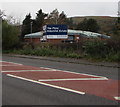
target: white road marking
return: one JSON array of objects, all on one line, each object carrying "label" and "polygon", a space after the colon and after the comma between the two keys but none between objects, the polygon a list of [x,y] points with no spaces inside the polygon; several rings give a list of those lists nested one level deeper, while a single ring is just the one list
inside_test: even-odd
[{"label": "white road marking", "polygon": [[[99,76],[101,77],[97,76],[100,78],[78,78],[64,79],[50,79],[38,80],[41,81],[59,81],[72,80],[77,80],[75,79],[80,80],[108,80],[108,78],[107,77],[103,77]],[[0,71],[4,73],[9,72],[7,73],[12,72],[22,72],[35,71],[50,71],[48,72],[57,71],[61,71],[59,70],[53,69],[50,69],[46,70],[14,70],[2,71]],[[81,73],[76,73],[79,74]],[[94,77],[96,77],[95,75]],[[83,74],[82,73],[82,75],[83,75]],[[88,76],[88,75],[87,74],[87,76]]]},{"label": "white road marking", "polygon": [[103,78],[74,78],[62,79],[40,79],[37,81],[62,81],[75,80],[109,80],[105,77]]},{"label": "white road marking", "polygon": [[88,76],[98,77],[102,77],[103,78],[105,76],[100,76],[88,74],[80,73],[69,71],[65,71],[63,70],[62,72],[74,73],[75,74],[80,74]]},{"label": "white road marking", "polygon": [[47,86],[48,86],[60,89],[65,90],[70,92],[74,92],[75,93],[84,95],[86,93],[84,92],[83,92],[71,89],[67,88],[54,85],[53,85],[46,83],[33,80],[21,77],[9,74],[6,75],[8,76],[20,79],[32,82],[40,84]]},{"label": "white road marking", "polygon": [[49,69],[47,70],[12,70],[0,71],[3,72],[22,72],[35,71],[52,71],[50,72],[55,71],[57,70],[53,70]]},{"label": "white road marking", "polygon": [[[104,78],[104,76],[100,76],[89,74],[80,73],[76,72],[68,71],[55,69],[51,68],[48,68],[46,69],[51,69],[63,72],[66,72],[76,74],[80,74],[90,76],[96,77],[100,77]],[[46,68],[47,67],[40,67],[42,68]],[[106,78],[107,78],[107,77],[106,76]]]},{"label": "white road marking", "polygon": [[53,68],[41,67],[40,68],[48,69],[52,69]]},{"label": "white road marking", "polygon": [[[80,73],[69,71],[60,70],[51,68],[44,67],[40,67],[40,68],[44,68],[49,69],[53,71],[58,71],[71,73],[76,74],[80,74],[90,76],[96,77],[100,77],[104,78],[104,76],[100,76],[89,74]],[[20,65],[24,65],[22,64],[12,62],[8,62],[9,63],[19,64]],[[6,60],[1,62],[7,62]],[[3,70],[3,72],[4,72],[4,71]]]},{"label": "white road marking", "polygon": [[[90,74],[79,73],[70,71],[60,70],[51,68],[43,67],[39,67],[41,68],[50,69],[48,70],[44,70],[45,71],[49,71],[50,70],[51,71],[58,71],[70,73],[75,74],[82,74],[83,75],[97,77],[106,78],[107,81],[108,78],[107,77],[94,75]],[[16,72],[29,71],[44,71],[42,70],[11,70],[9,71],[1,71],[4,72]],[[15,63],[15,64],[23,65],[24,64]],[[8,61],[1,61],[3,62],[7,62]],[[14,63],[15,62],[8,62],[10,63]]]},{"label": "white road marking", "polygon": [[17,65],[19,64],[15,65],[9,65],[11,64],[6,65],[2,65],[4,64],[0,65],[1,66],[23,66],[21,65]]},{"label": "white road marking", "polygon": [[113,97],[117,100],[120,100],[120,97]]},{"label": "white road marking", "polygon": [[4,61],[0,61],[0,62],[4,62],[11,63],[19,65],[23,65],[23,64],[12,62]]}]

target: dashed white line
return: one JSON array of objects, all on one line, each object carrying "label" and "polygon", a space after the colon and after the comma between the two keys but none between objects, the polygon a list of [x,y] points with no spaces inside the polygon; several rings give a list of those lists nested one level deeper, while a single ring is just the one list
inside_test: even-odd
[{"label": "dashed white line", "polygon": [[65,90],[70,92],[74,92],[75,93],[84,95],[86,93],[84,92],[83,92],[71,89],[67,88],[54,85],[53,85],[46,83],[42,82],[29,79],[17,76],[9,74],[6,75],[8,76],[20,79],[32,82],[40,84],[47,86],[52,87],[59,89]]}]

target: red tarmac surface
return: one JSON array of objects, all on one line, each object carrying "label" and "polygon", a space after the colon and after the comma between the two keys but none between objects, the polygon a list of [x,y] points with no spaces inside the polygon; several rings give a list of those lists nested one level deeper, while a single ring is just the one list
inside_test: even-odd
[{"label": "red tarmac surface", "polygon": [[9,64],[9,66],[2,66],[2,71],[9,71],[14,70],[12,71],[19,70],[47,70],[49,69],[40,68],[29,66],[23,66],[25,65],[21,66],[22,65],[16,66],[12,66],[12,68]]},{"label": "red tarmac surface", "polygon": [[[4,74],[9,74],[20,77],[32,80],[38,81],[49,84],[53,85],[70,89],[77,91],[84,92],[87,94],[89,94],[106,98],[112,100],[118,100],[113,97],[119,97],[120,95],[120,93],[118,91],[118,86],[120,82],[120,80],[116,80],[108,79],[99,80],[99,79],[103,78],[105,77],[101,77],[95,76],[87,75],[71,72],[66,71],[54,70],[52,72],[52,69],[46,68],[35,67],[23,65],[16,64],[8,62],[2,62],[0,65],[2,65],[2,70]],[[98,80],[91,80],[89,79],[91,78],[95,79],[97,78]],[[80,79],[84,79],[86,78],[89,80],[78,80]],[[65,80],[60,80],[60,79],[64,79]],[[21,71],[17,71],[19,70],[23,70]],[[28,70],[27,71],[23,71],[24,70]],[[28,71],[30,70],[32,70],[33,71]],[[75,80],[70,80],[73,79]],[[46,81],[41,81],[44,80]],[[50,82],[49,80],[50,78]],[[118,101],[120,101],[119,99]],[[39,70],[41,71],[38,71]],[[57,80],[54,80],[55,79]]]}]

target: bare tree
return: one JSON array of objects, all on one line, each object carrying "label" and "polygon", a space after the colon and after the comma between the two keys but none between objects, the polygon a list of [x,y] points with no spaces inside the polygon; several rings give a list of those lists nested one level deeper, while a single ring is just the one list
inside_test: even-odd
[{"label": "bare tree", "polygon": [[2,17],[2,19],[6,16],[4,12],[4,10],[3,12],[0,8],[0,20]]},{"label": "bare tree", "polygon": [[63,11],[62,11],[60,14],[56,8],[55,10],[54,10],[48,15],[47,19],[47,23],[50,24],[65,24],[66,22],[66,18],[67,20],[66,16]]}]

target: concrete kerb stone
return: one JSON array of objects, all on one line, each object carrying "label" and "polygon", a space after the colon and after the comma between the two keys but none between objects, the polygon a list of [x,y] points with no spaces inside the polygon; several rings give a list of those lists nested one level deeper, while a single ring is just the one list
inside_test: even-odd
[{"label": "concrete kerb stone", "polygon": [[58,62],[71,63],[78,64],[91,65],[100,66],[109,67],[120,68],[120,64],[111,62],[110,63],[108,62],[93,62],[95,63],[82,59],[75,59],[65,58],[51,57],[47,57],[35,56],[21,55],[6,54],[3,55],[7,56],[6,55],[8,56],[15,57],[27,58],[32,59],[38,59],[43,60],[54,61]]}]

